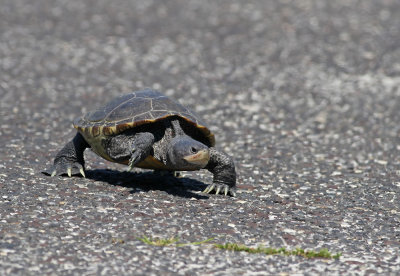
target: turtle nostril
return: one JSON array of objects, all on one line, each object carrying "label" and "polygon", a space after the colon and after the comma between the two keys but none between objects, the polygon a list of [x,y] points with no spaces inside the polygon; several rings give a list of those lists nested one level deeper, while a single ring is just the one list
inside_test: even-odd
[{"label": "turtle nostril", "polygon": [[193,147],[191,147],[191,151],[193,154],[197,153],[197,149]]}]

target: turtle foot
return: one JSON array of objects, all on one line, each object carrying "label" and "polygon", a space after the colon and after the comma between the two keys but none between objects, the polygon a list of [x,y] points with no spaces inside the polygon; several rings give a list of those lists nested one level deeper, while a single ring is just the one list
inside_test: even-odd
[{"label": "turtle foot", "polygon": [[210,193],[215,190],[215,194],[219,194],[220,193],[225,195],[226,196],[229,194],[234,197],[236,196],[236,189],[226,184],[222,184],[215,183],[208,185],[206,189],[202,192],[206,193]]},{"label": "turtle foot", "polygon": [[85,173],[83,165],[77,162],[71,161],[65,158],[61,158],[56,160],[55,160],[54,164],[49,170],[51,177],[53,177],[57,175],[63,175],[67,174],[70,178],[73,175],[80,174],[84,177],[85,177]]}]

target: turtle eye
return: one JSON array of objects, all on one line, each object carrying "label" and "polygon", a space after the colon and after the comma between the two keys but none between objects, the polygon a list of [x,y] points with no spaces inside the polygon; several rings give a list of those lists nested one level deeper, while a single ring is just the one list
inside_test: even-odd
[{"label": "turtle eye", "polygon": [[193,154],[197,153],[198,150],[194,147],[191,147],[191,153],[193,153]]}]

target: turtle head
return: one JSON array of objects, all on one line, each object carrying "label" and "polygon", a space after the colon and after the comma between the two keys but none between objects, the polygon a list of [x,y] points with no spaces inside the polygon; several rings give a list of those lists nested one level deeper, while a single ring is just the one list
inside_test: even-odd
[{"label": "turtle head", "polygon": [[174,168],[178,170],[196,170],[204,168],[208,164],[210,156],[208,147],[200,142],[195,140],[190,137],[185,135],[180,135],[173,138],[168,149],[167,155],[168,163]]}]

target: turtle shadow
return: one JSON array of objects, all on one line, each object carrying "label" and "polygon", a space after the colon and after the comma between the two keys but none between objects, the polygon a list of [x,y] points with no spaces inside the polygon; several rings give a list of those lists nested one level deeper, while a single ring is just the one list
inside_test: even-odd
[{"label": "turtle shadow", "polygon": [[208,196],[195,193],[203,191],[208,186],[201,182],[191,178],[181,177],[175,177],[171,175],[162,175],[158,173],[148,172],[122,172],[117,170],[105,169],[86,170],[86,178],[96,181],[106,182],[111,185],[124,187],[127,188],[131,188],[130,194],[136,193],[140,191],[149,191],[156,190],[163,191],[169,194],[185,198],[208,199]]}]

